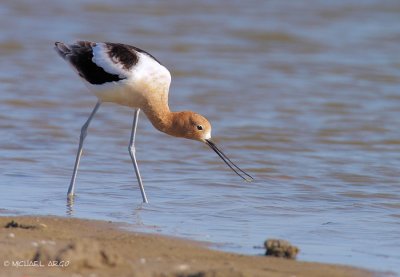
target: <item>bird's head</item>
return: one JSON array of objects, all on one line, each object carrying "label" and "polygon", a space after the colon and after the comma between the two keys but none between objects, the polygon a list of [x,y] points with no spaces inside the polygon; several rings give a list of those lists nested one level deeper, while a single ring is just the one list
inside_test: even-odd
[{"label": "bird's head", "polygon": [[211,125],[209,121],[203,116],[199,114],[189,111],[175,113],[173,117],[172,124],[172,130],[173,130],[170,134],[174,136],[200,141],[208,145],[233,171],[243,179],[247,181],[252,181],[253,179],[251,176],[241,169],[235,164],[217,147],[215,143],[211,141]]},{"label": "bird's head", "polygon": [[211,125],[207,119],[203,116],[199,114],[189,111],[183,111],[176,114],[173,119],[172,125],[173,131],[172,135],[185,138],[199,141],[206,142],[206,140],[211,138]]}]

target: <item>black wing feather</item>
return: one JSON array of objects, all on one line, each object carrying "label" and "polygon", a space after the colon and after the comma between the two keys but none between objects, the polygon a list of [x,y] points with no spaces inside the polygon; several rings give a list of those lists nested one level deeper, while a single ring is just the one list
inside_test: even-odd
[{"label": "black wing feather", "polygon": [[93,57],[93,52],[91,48],[96,46],[96,44],[92,42],[86,41],[79,41],[74,44],[69,45],[59,42],[55,42],[55,49],[61,57],[70,62],[75,68],[80,76],[88,82],[92,84],[97,85],[103,84],[109,82],[119,81],[125,79],[119,75],[106,72],[103,68],[98,66],[92,61]]}]

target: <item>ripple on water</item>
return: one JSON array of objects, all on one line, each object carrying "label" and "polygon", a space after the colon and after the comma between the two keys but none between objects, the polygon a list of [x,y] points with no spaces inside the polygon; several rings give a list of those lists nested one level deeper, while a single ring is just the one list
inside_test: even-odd
[{"label": "ripple on water", "polygon": [[20,52],[24,50],[24,48],[23,44],[18,41],[12,40],[9,40],[5,41],[0,41],[0,55],[12,55]]}]

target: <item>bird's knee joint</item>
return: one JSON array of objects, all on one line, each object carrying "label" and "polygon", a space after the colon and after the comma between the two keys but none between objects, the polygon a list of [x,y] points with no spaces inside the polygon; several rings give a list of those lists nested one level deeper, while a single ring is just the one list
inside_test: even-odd
[{"label": "bird's knee joint", "polygon": [[86,138],[87,134],[87,126],[86,124],[82,126],[80,135],[80,139],[82,140]]},{"label": "bird's knee joint", "polygon": [[128,147],[128,151],[132,153],[135,153],[136,151],[136,149],[134,145],[129,145]]}]

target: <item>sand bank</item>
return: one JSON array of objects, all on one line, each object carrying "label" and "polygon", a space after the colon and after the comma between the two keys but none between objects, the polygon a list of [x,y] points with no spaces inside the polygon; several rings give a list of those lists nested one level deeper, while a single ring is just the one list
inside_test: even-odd
[{"label": "sand bank", "polygon": [[[249,256],[222,252],[208,249],[199,243],[162,236],[137,233],[121,230],[118,224],[109,222],[55,217],[17,217],[0,217],[0,227],[1,231],[0,240],[0,275],[9,277],[48,276],[98,277],[102,276],[171,277],[222,277],[251,276],[305,276],[309,277],[316,276],[373,276],[373,273],[360,269],[344,266],[305,262],[260,256]],[[5,228],[13,219],[14,223]]]}]

